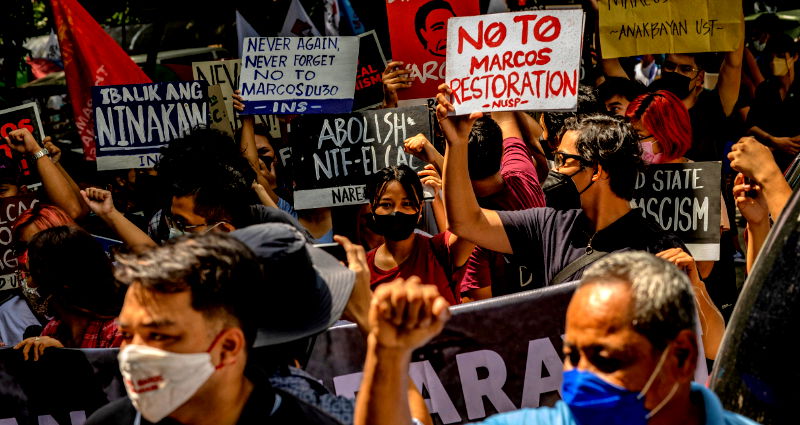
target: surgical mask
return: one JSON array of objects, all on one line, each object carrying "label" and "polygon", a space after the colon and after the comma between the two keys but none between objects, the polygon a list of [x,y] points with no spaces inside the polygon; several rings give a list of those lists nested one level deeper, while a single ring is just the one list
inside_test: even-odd
[{"label": "surgical mask", "polygon": [[190,399],[218,368],[213,365],[210,352],[216,342],[216,338],[210,348],[204,353],[175,353],[143,345],[126,345],[119,353],[118,358],[119,366],[128,395],[134,407],[147,420],[153,423],[157,423],[173,412]]},{"label": "surgical mask", "polygon": [[766,46],[767,43],[759,40],[756,40],[752,42],[752,44],[753,48],[758,52],[762,52],[765,50]]},{"label": "surgical mask", "polygon": [[169,227],[168,239],[173,239],[182,236],[186,235],[186,232],[173,227]]},{"label": "surgical mask", "polygon": [[642,158],[646,164],[658,164],[662,163],[663,157],[663,153],[654,153],[653,147],[654,141],[648,141],[644,142],[639,142],[642,150]]},{"label": "surgical mask", "polygon": [[579,192],[576,187],[572,177],[581,172],[583,168],[570,175],[563,174],[554,170],[550,170],[546,179],[542,185],[542,189],[545,195],[547,206],[558,210],[580,209],[582,207],[580,199],[580,195],[590,188],[594,182],[590,182],[583,190]]},{"label": "surgical mask", "polygon": [[584,425],[602,424],[607,425],[646,425],[647,421],[654,416],[671,400],[678,388],[677,381],[670,392],[651,412],[644,407],[645,396],[658,375],[662,367],[669,349],[666,349],[642,390],[637,392],[608,383],[593,373],[575,369],[564,372],[561,391],[563,400],[569,407],[571,412],[577,423]]},{"label": "surgical mask", "polygon": [[772,72],[775,77],[782,77],[788,74],[789,70],[788,61],[784,58],[773,58],[771,65]]},{"label": "surgical mask", "polygon": [[373,219],[369,224],[373,232],[382,235],[385,239],[393,241],[400,241],[408,239],[415,229],[418,219],[418,214],[407,214],[396,211],[390,214],[382,215],[372,213]]},{"label": "surgical mask", "polygon": [[662,72],[660,81],[656,86],[656,88],[666,90],[671,92],[681,99],[685,99],[690,95],[691,91],[689,86],[693,79],[677,72]]}]

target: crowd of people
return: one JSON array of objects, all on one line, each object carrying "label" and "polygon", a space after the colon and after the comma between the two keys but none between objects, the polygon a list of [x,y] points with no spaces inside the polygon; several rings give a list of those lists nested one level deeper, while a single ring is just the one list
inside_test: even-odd
[{"label": "crowd of people", "polygon": [[[488,418],[490,424],[692,423],[749,424],[754,422],[724,410],[713,393],[693,380],[697,363],[714,362],[738,292],[735,264],[742,261],[748,274],[793,191],[783,174],[800,152],[800,80],[795,80],[800,43],[762,23],[732,51],[723,53],[648,55],[620,60],[597,57],[596,69],[579,88],[576,112],[513,111],[455,116],[448,85],[441,85],[435,96],[436,138],[415,135],[404,141],[404,150],[430,165],[418,170],[402,164],[380,170],[366,181],[366,205],[306,210],[293,209],[292,170],[279,159],[279,149],[292,146],[291,131],[276,139],[252,116],[240,115],[242,125],[234,137],[203,127],[169,143],[154,169],[118,172],[107,182],[76,182],[60,162],[60,150],[50,139],[36,140],[27,129],[11,131],[5,142],[37,171],[43,185],[35,193],[21,184],[21,164],[0,154],[0,197],[38,200],[15,220],[12,230],[19,288],[0,294],[0,341],[34,362],[55,348],[119,348],[119,366],[129,395],[93,413],[87,424],[324,423],[432,423],[424,399],[408,377],[412,352],[441,332],[450,315],[448,306],[579,281],[566,315],[562,400],[552,408],[525,409]],[[720,260],[695,261],[685,242],[631,205],[638,174],[651,164],[723,161],[720,210]],[[300,368],[314,337],[342,319],[357,324],[367,341],[364,377],[356,401],[337,396]],[[401,62],[389,62],[383,74],[384,108],[397,107],[398,95],[414,81]],[[338,243],[343,254],[337,259],[314,245]],[[113,250],[102,247],[96,234],[121,241]],[[236,94],[233,107],[243,112],[246,101]]]}]

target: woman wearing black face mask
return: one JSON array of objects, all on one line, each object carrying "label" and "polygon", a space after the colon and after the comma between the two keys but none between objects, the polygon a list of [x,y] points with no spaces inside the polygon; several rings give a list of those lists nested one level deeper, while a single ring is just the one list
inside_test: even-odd
[{"label": "woman wearing black face mask", "polygon": [[406,278],[418,275],[424,284],[432,284],[437,286],[442,296],[452,304],[459,304],[459,298],[455,295],[453,290],[458,270],[466,261],[475,245],[458,238],[450,232],[444,232],[432,237],[414,231],[420,219],[423,205],[422,185],[416,172],[406,165],[381,169],[367,188],[367,196],[371,203],[372,211],[368,218],[368,224],[372,231],[383,236],[385,243],[367,253],[367,260],[371,274],[371,289],[383,283],[390,282],[399,277]]}]

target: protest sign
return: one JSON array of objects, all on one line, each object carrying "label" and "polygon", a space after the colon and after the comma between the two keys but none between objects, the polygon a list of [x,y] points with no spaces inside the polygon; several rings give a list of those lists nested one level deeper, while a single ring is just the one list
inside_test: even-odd
[{"label": "protest sign", "polygon": [[638,175],[631,206],[641,208],[643,217],[657,221],[663,229],[676,234],[685,244],[696,261],[719,261],[721,198],[720,186],[721,166],[720,162],[690,162],[684,163],[650,165],[646,171]]},{"label": "protest sign", "polygon": [[437,87],[445,81],[445,64],[448,18],[480,15],[480,5],[478,0],[387,0],[387,13],[389,26],[392,60],[402,61],[407,69],[411,70],[412,86],[398,91],[399,100],[430,98],[436,95]]},{"label": "protest sign", "polygon": [[581,10],[546,11],[508,13],[459,18],[454,18],[449,21],[447,45],[447,82],[453,91],[451,99],[457,115],[480,111],[521,110],[575,110],[577,103],[577,91],[579,76],[583,14]]},{"label": "protest sign", "polygon": [[352,110],[355,87],[355,78],[358,59],[359,42],[357,37],[287,37],[245,38],[240,81],[241,96],[245,101],[244,114],[303,114],[348,113]]},{"label": "protest sign", "polygon": [[15,221],[22,213],[36,205],[40,201],[32,196],[17,196],[13,197],[5,198],[0,199],[0,291],[17,288],[19,285],[15,272],[18,266],[18,262],[13,249],[14,242],[12,232],[12,226]]},{"label": "protest sign", "polygon": [[[19,129],[28,129],[36,140],[41,142],[45,136],[37,104],[35,103],[28,103],[0,111],[0,138],[6,138],[11,131]],[[11,149],[4,140],[0,140],[0,149],[7,157],[19,162],[22,178],[21,182],[29,187],[42,183],[35,169],[31,169],[31,165],[26,158],[20,155]]]},{"label": "protest sign", "polygon": [[204,81],[193,81],[111,86],[96,86],[92,88],[97,154],[97,170],[106,170],[153,167],[158,161],[160,148],[172,140],[189,134],[195,127],[207,125],[209,113],[207,90],[208,84]]},{"label": "protest sign", "polygon": [[228,117],[221,86],[217,84],[208,87],[208,94],[210,114],[210,119],[209,126],[230,136],[233,138],[234,134],[231,122]]},{"label": "protest sign", "polygon": [[365,182],[369,176],[388,166],[405,164],[418,171],[423,169],[425,164],[412,155],[404,152],[404,140],[420,133],[431,139],[430,115],[426,107],[406,107],[408,108],[385,109],[340,115],[302,116],[292,123],[291,129],[293,144],[291,152],[295,184],[294,193],[294,208],[301,209],[361,204],[367,202],[364,196]]},{"label": "protest sign", "polygon": [[[240,58],[233,60],[197,62],[192,62],[193,78],[196,80],[202,80],[207,81],[209,85],[220,85],[227,115],[232,127],[234,131],[238,130],[242,126],[242,122],[233,108],[233,100],[231,96],[234,91],[238,89],[241,64]],[[268,128],[270,138],[277,139],[281,138],[280,126],[276,116],[272,115],[255,115],[256,124],[264,124]]]},{"label": "protest sign", "polygon": [[383,93],[382,73],[386,64],[386,60],[375,31],[372,30],[358,36],[360,45],[359,50],[359,61],[356,78],[355,95],[353,107],[353,111],[361,111],[382,105]]},{"label": "protest sign", "polygon": [[735,0],[598,0],[600,19],[600,42],[604,58],[624,57],[645,54],[706,52],[735,50],[744,35],[742,21],[742,1]]}]

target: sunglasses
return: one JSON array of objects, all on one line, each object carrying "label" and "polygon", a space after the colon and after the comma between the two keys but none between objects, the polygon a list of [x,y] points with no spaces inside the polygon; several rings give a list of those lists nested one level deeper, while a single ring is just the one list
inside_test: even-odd
[{"label": "sunglasses", "polygon": [[554,154],[554,160],[555,168],[559,168],[563,167],[568,159],[573,159],[580,163],[581,166],[587,166],[591,165],[591,162],[581,156],[560,151],[556,151]]}]

